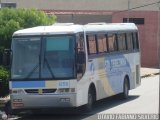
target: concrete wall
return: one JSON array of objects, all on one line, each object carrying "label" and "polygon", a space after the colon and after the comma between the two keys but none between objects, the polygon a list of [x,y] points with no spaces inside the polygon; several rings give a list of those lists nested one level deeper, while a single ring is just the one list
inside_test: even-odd
[{"label": "concrete wall", "polygon": [[[66,0],[68,1],[64,0],[1,0],[1,2],[16,2],[17,4],[17,8],[35,8],[48,10],[52,9],[53,10],[112,10],[110,11],[119,10],[127,10],[128,8],[128,0]],[[146,4],[156,2],[159,0],[130,0],[130,8],[132,8]],[[152,6],[148,6],[141,8],[135,10],[138,10],[157,11],[158,9],[156,5],[150,5]]]},{"label": "concrete wall", "polygon": [[79,24],[84,24],[96,22],[102,22],[111,23],[112,21],[112,16],[110,15],[86,15],[80,14],[82,15],[56,15],[57,17],[57,21],[59,22],[63,22],[61,23],[66,22],[71,22]]}]

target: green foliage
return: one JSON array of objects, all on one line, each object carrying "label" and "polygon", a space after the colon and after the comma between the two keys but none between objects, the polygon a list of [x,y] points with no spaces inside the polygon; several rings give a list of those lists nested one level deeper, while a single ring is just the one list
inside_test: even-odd
[{"label": "green foliage", "polygon": [[[0,65],[2,64],[2,60],[3,52],[5,48],[10,48],[11,44],[12,34],[16,31],[20,29],[28,28],[43,25],[49,25],[53,24],[56,20],[56,16],[52,15],[49,16],[43,12],[35,9],[17,9],[1,8],[0,11]],[[0,67],[0,96],[4,96],[9,93],[8,80],[9,72],[4,67]]]},{"label": "green foliage", "polygon": [[1,97],[5,96],[9,94],[9,80],[8,82],[9,76],[9,71],[5,68],[1,66],[0,67],[0,97]]},{"label": "green foliage", "polygon": [[27,28],[43,25],[49,25],[53,24],[56,20],[56,16],[52,15],[50,15],[50,16],[41,11],[34,9],[16,9],[2,8],[4,9],[0,9],[0,53],[1,55],[5,47],[6,48],[10,48],[11,44],[11,40],[13,32],[18,31],[16,30]]}]

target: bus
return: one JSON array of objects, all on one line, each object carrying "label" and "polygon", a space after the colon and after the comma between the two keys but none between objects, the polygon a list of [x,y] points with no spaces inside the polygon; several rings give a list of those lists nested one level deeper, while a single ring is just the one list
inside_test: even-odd
[{"label": "bus", "polygon": [[134,23],[89,23],[85,25],[80,25],[72,23],[56,23],[50,26],[40,26],[16,31],[13,35],[11,50],[11,67],[10,90],[11,106],[12,110],[36,109],[51,108],[74,108],[85,105],[87,111],[91,111],[93,104],[98,100],[118,94],[124,99],[128,98],[129,90],[133,89],[139,86],[141,82],[140,75],[140,48],[138,36],[138,29]]}]

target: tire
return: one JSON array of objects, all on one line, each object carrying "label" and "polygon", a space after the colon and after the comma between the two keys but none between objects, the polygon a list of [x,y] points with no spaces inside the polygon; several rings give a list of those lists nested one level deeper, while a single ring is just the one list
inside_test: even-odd
[{"label": "tire", "polygon": [[7,115],[17,115],[18,113],[18,111],[12,109],[11,105],[11,101],[8,101],[5,105],[5,111]]},{"label": "tire", "polygon": [[129,81],[127,77],[125,77],[123,87],[123,93],[121,93],[121,98],[123,99],[127,99],[129,95],[129,82],[127,81]]},{"label": "tire", "polygon": [[94,93],[92,89],[90,89],[88,93],[88,102],[85,106],[85,110],[88,112],[91,112],[93,107],[94,100],[95,96],[94,98]]}]

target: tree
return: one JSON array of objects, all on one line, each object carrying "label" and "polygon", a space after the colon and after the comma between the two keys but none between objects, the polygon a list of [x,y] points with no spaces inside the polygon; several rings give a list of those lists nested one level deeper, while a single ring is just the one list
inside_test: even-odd
[{"label": "tree", "polygon": [[2,64],[2,55],[5,48],[10,48],[11,44],[12,34],[17,30],[27,28],[33,27],[41,25],[49,25],[53,24],[56,20],[56,16],[54,15],[50,15],[50,16],[46,14],[42,11],[41,11],[34,9],[16,9],[2,8],[4,9],[0,9],[0,64]]},{"label": "tree", "polygon": [[[0,65],[2,65],[2,60],[3,52],[5,48],[10,48],[11,44],[12,34],[16,31],[20,29],[21,29],[38,26],[41,25],[49,25],[53,24],[56,20],[56,16],[52,15],[49,16],[43,12],[35,9],[16,9],[2,8],[4,9],[0,9]],[[8,83],[9,75],[9,71],[5,68],[1,66],[0,67],[0,97],[9,94],[9,81]]]}]

